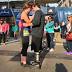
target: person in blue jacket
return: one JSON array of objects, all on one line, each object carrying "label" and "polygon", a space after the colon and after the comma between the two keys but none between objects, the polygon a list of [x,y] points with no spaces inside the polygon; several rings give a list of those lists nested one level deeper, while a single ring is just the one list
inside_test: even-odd
[{"label": "person in blue jacket", "polygon": [[54,21],[52,16],[51,17],[50,15],[48,20],[50,20],[46,23],[45,27],[47,40],[48,48],[50,51],[51,52],[55,51],[54,50],[54,40],[53,42],[54,38]]}]

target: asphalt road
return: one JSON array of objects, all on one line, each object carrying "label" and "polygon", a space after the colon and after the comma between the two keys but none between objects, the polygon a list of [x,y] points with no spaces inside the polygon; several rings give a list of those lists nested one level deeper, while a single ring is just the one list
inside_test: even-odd
[{"label": "asphalt road", "polygon": [[[72,55],[68,56],[70,55],[65,55],[64,52],[66,51],[61,43],[57,44],[56,43],[55,50],[53,53],[48,52],[45,48],[42,54],[41,55],[41,69],[38,68],[40,67],[34,66],[24,67],[20,65],[20,49],[21,45],[20,42],[13,42],[8,44],[7,43],[6,47],[3,47],[3,45],[0,46],[0,72],[72,72]],[[30,50],[30,46],[28,50],[29,54],[33,54],[32,53]],[[33,58],[31,56],[28,58]]]}]

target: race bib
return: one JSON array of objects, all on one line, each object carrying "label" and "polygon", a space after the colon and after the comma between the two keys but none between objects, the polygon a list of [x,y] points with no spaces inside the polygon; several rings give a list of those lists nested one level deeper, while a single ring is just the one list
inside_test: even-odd
[{"label": "race bib", "polygon": [[29,36],[30,32],[29,34],[29,31],[24,29],[23,32],[23,36]]}]

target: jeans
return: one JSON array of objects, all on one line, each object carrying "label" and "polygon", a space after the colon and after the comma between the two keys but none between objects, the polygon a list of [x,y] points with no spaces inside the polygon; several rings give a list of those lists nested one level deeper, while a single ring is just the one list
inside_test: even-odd
[{"label": "jeans", "polygon": [[53,48],[54,48],[54,40],[53,42],[54,38],[54,33],[48,33],[46,34],[47,38],[47,42],[48,46],[50,49]]}]

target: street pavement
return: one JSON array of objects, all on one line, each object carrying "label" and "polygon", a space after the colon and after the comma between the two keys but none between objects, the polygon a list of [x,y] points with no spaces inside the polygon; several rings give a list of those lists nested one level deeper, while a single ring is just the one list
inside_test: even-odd
[{"label": "street pavement", "polygon": [[[72,72],[72,55],[66,55],[63,53],[67,50],[65,50],[62,43],[56,43],[55,47],[55,51],[51,53],[49,52],[45,49],[43,51],[41,55],[41,59],[40,57],[41,63],[41,69],[38,68],[40,67],[34,66],[24,67],[20,65],[20,51],[21,45],[19,41],[15,42],[7,43],[6,47],[3,47],[3,45],[0,46],[0,72]],[[29,54],[33,54],[32,53],[30,50],[30,45],[28,50]],[[30,58],[32,58],[31,55]]]}]

